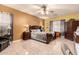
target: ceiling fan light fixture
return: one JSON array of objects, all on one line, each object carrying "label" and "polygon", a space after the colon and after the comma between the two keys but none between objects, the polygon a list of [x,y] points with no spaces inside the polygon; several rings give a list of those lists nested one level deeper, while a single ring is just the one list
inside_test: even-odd
[{"label": "ceiling fan light fixture", "polygon": [[48,15],[50,13],[47,11],[43,11],[43,9],[40,13],[42,14],[40,15]]},{"label": "ceiling fan light fixture", "polygon": [[46,11],[46,15],[50,14],[48,13],[50,12]]},{"label": "ceiling fan light fixture", "polygon": [[40,9],[38,13],[40,18],[46,19],[47,18],[53,18],[54,16],[54,11],[50,10],[50,8],[45,4],[41,4],[43,5],[39,5]]},{"label": "ceiling fan light fixture", "polygon": [[41,14],[44,15],[44,11],[41,11]]},{"label": "ceiling fan light fixture", "polygon": [[42,16],[42,17],[39,18],[45,19],[50,18],[46,16]]}]

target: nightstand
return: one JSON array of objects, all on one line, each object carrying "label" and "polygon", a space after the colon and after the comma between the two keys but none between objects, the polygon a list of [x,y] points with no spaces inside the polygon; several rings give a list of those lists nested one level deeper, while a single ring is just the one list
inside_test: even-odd
[{"label": "nightstand", "polygon": [[22,37],[23,40],[27,40],[31,38],[31,33],[29,32],[23,32]]}]

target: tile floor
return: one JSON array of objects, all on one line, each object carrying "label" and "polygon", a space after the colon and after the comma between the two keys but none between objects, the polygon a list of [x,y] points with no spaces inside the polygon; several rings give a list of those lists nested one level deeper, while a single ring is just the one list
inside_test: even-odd
[{"label": "tile floor", "polygon": [[8,47],[4,50],[1,52],[0,51],[0,55],[45,55],[43,54],[48,55],[63,55],[63,53],[61,49],[62,48],[64,48],[63,45],[64,42],[69,48],[74,55],[75,53],[74,46],[74,42],[70,41],[66,39],[57,38],[59,39],[55,39],[55,40],[50,42],[49,44],[45,44],[31,39],[23,41],[24,40],[19,40],[11,43],[9,47]]}]

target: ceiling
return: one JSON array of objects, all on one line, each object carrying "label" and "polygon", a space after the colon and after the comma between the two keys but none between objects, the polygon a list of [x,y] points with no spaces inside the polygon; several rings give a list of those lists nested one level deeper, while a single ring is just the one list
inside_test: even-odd
[{"label": "ceiling", "polygon": [[[47,8],[47,11],[52,11],[54,12],[50,12],[48,16],[47,17],[52,18],[58,16],[64,15],[76,12],[79,12],[79,4],[46,4]],[[46,17],[44,16],[40,16],[42,15],[39,13],[41,10],[41,6],[44,4],[4,4],[4,5],[18,10],[32,15],[42,18]]]}]

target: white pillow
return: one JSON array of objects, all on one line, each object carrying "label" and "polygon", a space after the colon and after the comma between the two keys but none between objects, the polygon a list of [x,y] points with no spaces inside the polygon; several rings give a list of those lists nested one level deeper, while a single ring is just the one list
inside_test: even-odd
[{"label": "white pillow", "polygon": [[39,29],[37,29],[37,32],[41,32],[41,30]]},{"label": "white pillow", "polygon": [[34,29],[32,30],[30,31],[32,32],[41,32],[40,29]]},{"label": "white pillow", "polygon": [[31,29],[31,32],[35,32],[37,31],[33,29],[32,31]]}]

